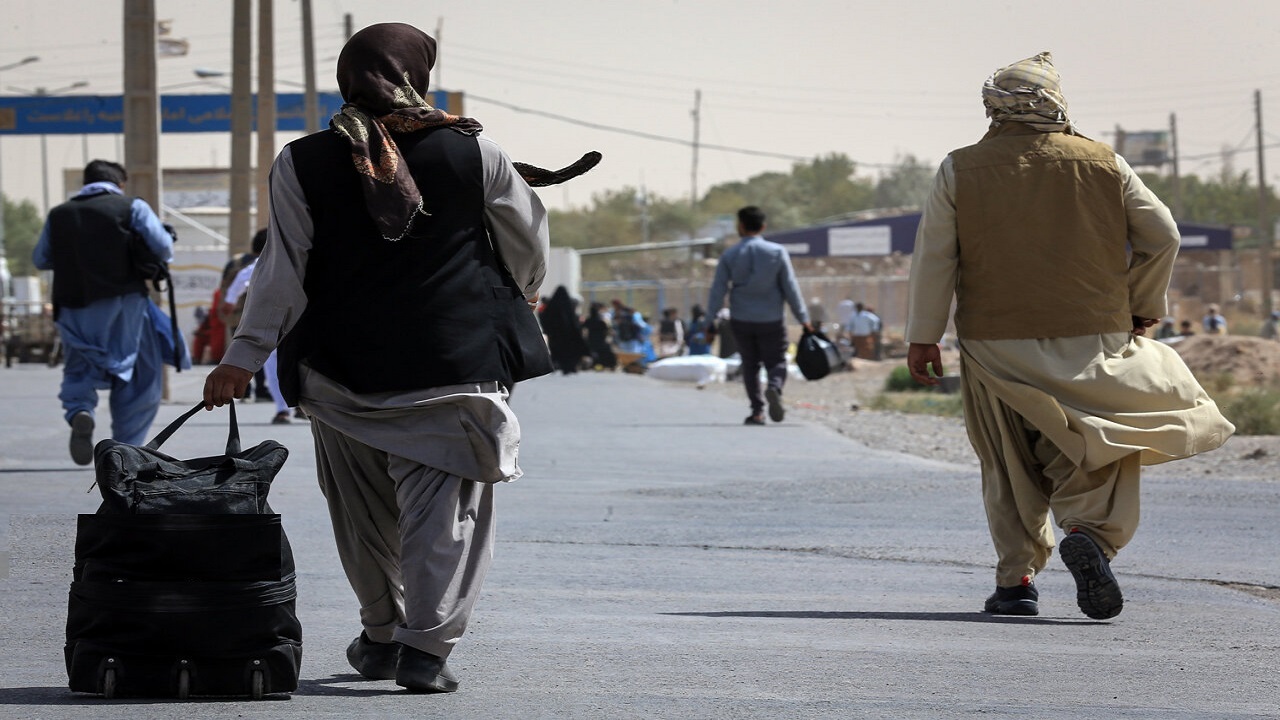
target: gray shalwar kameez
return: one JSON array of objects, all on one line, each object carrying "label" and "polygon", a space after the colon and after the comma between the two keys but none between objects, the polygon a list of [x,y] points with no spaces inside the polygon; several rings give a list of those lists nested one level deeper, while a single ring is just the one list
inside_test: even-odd
[{"label": "gray shalwar kameez", "polygon": [[[490,562],[493,536],[493,483],[518,479],[519,424],[507,403],[508,392],[495,382],[388,393],[357,394],[303,364],[299,406],[311,417],[320,486],[328,501],[340,559],[361,606],[361,621],[370,641],[397,642],[446,658],[463,633]],[[254,284],[270,291],[251,293],[237,335],[222,362],[254,372],[300,317],[308,302],[302,287],[314,229],[287,147],[274,164],[271,179],[271,222],[268,242],[255,271]],[[485,137],[478,137],[483,165],[486,218],[499,253],[527,298],[536,295],[544,276],[548,239],[545,209],[499,147]]]}]

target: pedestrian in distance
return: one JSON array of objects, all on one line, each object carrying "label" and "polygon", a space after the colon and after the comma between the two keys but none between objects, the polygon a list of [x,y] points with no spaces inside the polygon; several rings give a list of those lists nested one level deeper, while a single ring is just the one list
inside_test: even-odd
[{"label": "pedestrian in distance", "polygon": [[1264,339],[1275,340],[1280,339],[1280,311],[1272,311],[1266,319],[1260,331],[1260,337]]},{"label": "pedestrian in distance", "polygon": [[52,295],[54,315],[65,355],[60,400],[71,430],[69,449],[74,463],[87,466],[93,459],[93,438],[99,390],[109,390],[113,440],[140,445],[156,416],[162,396],[162,345],[146,283],[152,276],[139,266],[157,262],[166,264],[172,260],[173,237],[146,201],[124,195],[128,174],[123,166],[106,160],[93,160],[83,169],[83,186],[73,198],[51,210],[32,254],[35,268],[53,271]]},{"label": "pedestrian in distance", "polygon": [[[730,326],[741,361],[741,372],[751,412],[744,421],[744,425],[763,425],[766,402],[770,419],[780,423],[785,417],[782,395],[787,373],[786,351],[788,343],[784,314],[784,304],[789,308],[798,322],[811,332],[808,314],[786,248],[762,237],[767,218],[759,207],[749,206],[738,210],[737,231],[741,239],[739,243],[727,249],[718,262],[708,301],[708,313],[714,316],[727,304],[730,311]],[[759,376],[762,367],[767,373],[767,383],[762,394]]]},{"label": "pedestrian in distance", "polygon": [[714,333],[714,325],[701,305],[696,304],[691,307],[691,316],[688,326],[687,346],[690,355],[706,355],[711,353],[711,344]]},{"label": "pedestrian in distance", "polygon": [[[251,241],[250,262],[238,272],[226,292],[227,303],[237,308],[235,314],[237,326],[251,288],[255,268],[265,246],[268,233],[267,228],[261,228],[253,237]],[[272,352],[255,375],[255,380],[274,404],[275,414],[272,420],[272,424],[290,424],[290,409],[280,390],[277,372],[277,353]]]},{"label": "pedestrian in distance", "polygon": [[662,311],[662,316],[659,322],[659,339],[657,351],[657,357],[662,358],[680,356],[684,351],[686,335],[684,321],[679,317],[677,308],[667,308]]},{"label": "pedestrian in distance", "polygon": [[271,172],[271,220],[267,244],[256,270],[240,329],[219,366],[206,378],[205,406],[220,406],[243,394],[251,376],[278,344],[279,384],[286,399],[310,415],[321,488],[327,500],[340,559],[360,606],[361,631],[346,649],[349,664],[366,679],[390,679],[413,692],[453,692],[459,685],[446,660],[464,634],[491,560],[494,537],[494,483],[518,479],[520,425],[507,401],[514,382],[532,375],[521,339],[534,334],[541,356],[535,373],[550,372],[550,361],[531,313],[544,278],[549,243],[546,212],[530,185],[554,184],[587,171],[600,157],[594,153],[558,172],[513,163],[476,120],[434,109],[425,99],[437,42],[411,25],[388,23],[369,26],[349,38],[337,61],[337,81],[345,103],[326,130],[293,141],[278,155]]},{"label": "pedestrian in distance", "polygon": [[597,369],[606,370],[614,370],[617,365],[617,358],[610,342],[612,334],[612,329],[609,320],[605,317],[604,304],[594,301],[590,306],[588,316],[583,323],[582,328],[586,344],[591,357],[592,366]]},{"label": "pedestrian in distance", "polygon": [[540,324],[546,337],[552,357],[557,369],[565,375],[575,374],[582,368],[584,358],[591,354],[583,333],[582,326],[578,314],[578,301],[572,297],[565,286],[558,286],[539,311]]},{"label": "pedestrian in distance", "polygon": [[907,333],[910,373],[920,384],[935,385],[943,372],[938,341],[945,332],[953,295],[966,426],[982,467],[983,501],[997,556],[996,589],[983,608],[994,614],[1035,615],[1039,610],[1036,577],[1046,566],[1056,541],[1049,514],[1066,535],[1056,548],[1076,582],[1078,607],[1091,618],[1108,619],[1122,612],[1123,594],[1109,563],[1134,535],[1139,521],[1139,466],[1183,458],[1219,447],[1234,431],[1173,349],[1144,335],[1166,312],[1166,294],[1179,244],[1178,229],[1170,213],[1112,148],[1082,136],[1071,122],[1050,53],[1042,53],[994,72],[981,91],[991,126],[979,143],[951,152],[941,165],[923,211],[911,268]]},{"label": "pedestrian in distance", "polygon": [[849,330],[856,357],[864,359],[878,359],[877,346],[877,336],[880,331],[881,321],[879,317],[862,303],[857,302],[849,319]]},{"label": "pedestrian in distance", "polygon": [[1202,320],[1202,327],[1207,334],[1218,335],[1224,335],[1228,334],[1228,327],[1226,318],[1221,314],[1217,305],[1209,305]]}]

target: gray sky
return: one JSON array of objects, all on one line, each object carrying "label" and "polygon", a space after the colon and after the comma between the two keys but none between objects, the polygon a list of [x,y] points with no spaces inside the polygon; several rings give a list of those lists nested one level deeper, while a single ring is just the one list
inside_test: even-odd
[{"label": "gray sky", "polygon": [[[585,206],[595,192],[640,184],[664,198],[689,198],[694,90],[702,90],[701,142],[802,158],[833,152],[847,153],[869,177],[908,153],[935,165],[951,149],[977,141],[986,127],[978,90],[994,69],[1043,50],[1053,51],[1073,119],[1085,134],[1110,143],[1117,124],[1130,131],[1167,129],[1171,111],[1177,113],[1183,173],[1214,174],[1221,168],[1223,148],[1235,149],[1234,168],[1255,170],[1253,92],[1263,91],[1266,144],[1280,146],[1280,3],[1269,0],[1089,0],[1053,4],[963,0],[836,1],[817,0],[313,0],[320,89],[336,89],[332,71],[342,42],[342,15],[351,12],[357,29],[373,22],[406,21],[434,34],[442,19],[441,88],[469,93],[467,109],[516,160],[557,168],[593,148],[605,154],[602,165],[583,178],[540,192],[549,207]],[[95,94],[120,92],[122,15],[118,0],[5,0],[0,27],[0,66],[33,54],[42,61],[0,74],[0,87],[57,89],[85,79]],[[160,85],[171,92],[218,91],[216,86],[196,83],[193,68],[230,69],[231,0],[156,0],[158,18],[173,20],[173,36],[191,41],[188,57],[160,59]],[[41,202],[38,139],[7,137],[0,141],[3,190],[9,196]],[[703,149],[696,174],[699,193],[717,183],[790,168],[791,160]],[[162,160],[167,167],[226,166],[231,142],[227,134],[182,134],[162,140]],[[277,78],[281,92],[297,91],[302,62],[297,0],[276,0]],[[61,200],[60,168],[84,165],[81,136],[49,136],[51,201]],[[513,110],[482,99],[675,140],[667,142],[596,129]],[[110,136],[91,136],[87,145],[93,157],[115,157],[117,141]],[[1270,150],[1267,182],[1280,183],[1280,154]]]}]

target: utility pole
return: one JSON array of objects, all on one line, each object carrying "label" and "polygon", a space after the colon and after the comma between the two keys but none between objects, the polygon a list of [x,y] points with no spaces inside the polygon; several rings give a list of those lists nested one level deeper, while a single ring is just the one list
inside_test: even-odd
[{"label": "utility pole", "polygon": [[1262,261],[1262,310],[1264,315],[1269,317],[1273,309],[1274,267],[1273,253],[1274,239],[1268,215],[1268,205],[1269,193],[1266,185],[1264,138],[1262,115],[1262,102],[1260,89],[1255,91],[1256,134],[1259,197],[1258,206],[1258,222],[1260,234]]},{"label": "utility pole", "polygon": [[1170,113],[1170,134],[1172,169],[1173,201],[1173,214],[1176,219],[1181,219],[1184,215],[1179,167],[1179,150],[1177,128],[1176,113]]},{"label": "utility pole", "polygon": [[353,17],[352,13],[344,13],[344,38],[349,40],[354,33]]},{"label": "utility pole", "polygon": [[275,132],[277,121],[277,113],[274,76],[274,41],[273,0],[259,0],[258,59],[257,128],[256,207],[256,228],[266,227],[270,216],[269,189],[269,172],[275,157]]},{"label": "utility pole", "polygon": [[[8,284],[5,279],[9,274],[5,248],[4,209],[4,194],[2,188],[2,173],[0,173],[0,300],[9,297],[10,293]],[[19,61],[0,66],[0,70],[8,70],[28,64],[39,61],[39,56],[29,56]],[[0,124],[6,125],[15,118],[11,115],[0,119]]]},{"label": "utility pole", "polygon": [[229,251],[233,255],[249,251],[251,234],[250,215],[250,190],[252,183],[251,151],[252,131],[252,94],[251,89],[252,33],[252,0],[234,0],[233,9],[232,58],[230,188]]},{"label": "utility pole", "polygon": [[439,16],[435,33],[436,49],[436,60],[434,69],[435,75],[435,79],[434,86],[439,89],[443,89],[442,60],[442,55],[441,51],[444,20],[443,16]]},{"label": "utility pole", "polygon": [[700,135],[700,115],[701,93],[700,89],[695,89],[695,103],[691,114],[693,119],[693,132],[691,178],[691,209],[696,211],[698,203],[697,176]]},{"label": "utility pole", "polygon": [[646,187],[642,184],[641,188],[642,224],[642,242],[646,243],[650,242],[650,226],[649,203],[649,197]]},{"label": "utility pole", "polygon": [[162,197],[159,152],[159,108],[157,84],[155,0],[124,0],[123,60],[124,140],[124,163],[129,175],[129,193],[145,200],[159,215],[162,211]]},{"label": "utility pole", "polygon": [[305,132],[309,134],[319,132],[319,115],[315,73],[314,31],[312,17],[311,0],[301,0],[301,12],[303,51]]},{"label": "utility pole", "polygon": [[[162,216],[162,180],[159,153],[160,119],[157,80],[157,29],[154,0],[125,0],[123,18],[123,76],[124,162],[129,177],[128,188],[130,194],[139,197],[149,204],[156,214]],[[161,398],[170,399],[169,377],[166,369],[162,376]]]}]

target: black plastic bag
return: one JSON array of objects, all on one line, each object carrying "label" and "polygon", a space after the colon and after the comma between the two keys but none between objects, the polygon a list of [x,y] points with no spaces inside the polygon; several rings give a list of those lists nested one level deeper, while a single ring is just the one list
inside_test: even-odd
[{"label": "black plastic bag", "polygon": [[811,332],[806,330],[802,335],[797,347],[796,362],[803,376],[809,380],[817,380],[826,376],[840,366],[841,360],[838,348],[820,330]]}]

